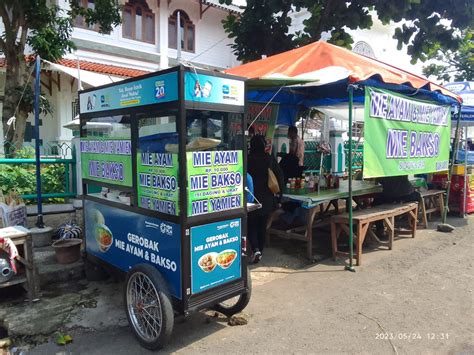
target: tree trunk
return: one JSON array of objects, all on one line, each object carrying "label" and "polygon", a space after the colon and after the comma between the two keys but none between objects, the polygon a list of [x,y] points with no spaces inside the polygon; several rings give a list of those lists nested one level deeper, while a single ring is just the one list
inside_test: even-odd
[{"label": "tree trunk", "polygon": [[[15,157],[15,151],[21,148],[23,143],[27,117],[32,108],[30,103],[23,101],[19,103],[28,80],[29,72],[26,62],[23,55],[19,56],[13,51],[6,54],[6,72],[5,91],[2,116],[3,133],[5,138],[4,144],[5,156],[10,157]],[[12,116],[16,116],[16,122],[8,127],[7,122]]]}]

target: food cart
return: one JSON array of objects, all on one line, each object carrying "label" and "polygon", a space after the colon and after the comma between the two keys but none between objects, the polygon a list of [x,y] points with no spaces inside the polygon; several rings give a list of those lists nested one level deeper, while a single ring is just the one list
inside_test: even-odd
[{"label": "food cart", "polygon": [[246,220],[247,208],[245,195],[246,181],[244,131],[244,81],[238,77],[179,66],[174,68],[80,92],[80,144],[84,199],[84,222],[87,261],[110,267],[126,273],[124,297],[128,320],[139,342],[146,348],[155,349],[162,347],[171,335],[175,316],[188,314],[206,308],[215,309],[228,316],[240,312],[248,303],[252,291],[246,256]]}]

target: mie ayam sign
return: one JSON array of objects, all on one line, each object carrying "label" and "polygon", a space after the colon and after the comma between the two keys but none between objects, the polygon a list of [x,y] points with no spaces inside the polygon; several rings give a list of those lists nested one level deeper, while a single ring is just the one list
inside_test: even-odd
[{"label": "mie ayam sign", "polygon": [[450,136],[450,107],[412,99],[389,91],[366,87],[365,94],[365,124],[364,147],[364,178],[404,175],[442,171],[448,168]]}]

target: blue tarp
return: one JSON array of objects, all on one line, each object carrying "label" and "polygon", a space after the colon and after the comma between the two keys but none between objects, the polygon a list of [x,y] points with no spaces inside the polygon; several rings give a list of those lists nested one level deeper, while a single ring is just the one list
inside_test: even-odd
[{"label": "blue tarp", "polygon": [[[272,99],[272,103],[278,103],[280,107],[277,119],[277,124],[282,125],[289,125],[293,124],[300,109],[304,108],[335,105],[349,101],[347,88],[349,83],[347,79],[343,79],[326,85],[316,86],[300,86],[284,87],[277,95],[278,88],[257,90],[249,90],[247,93],[247,100],[252,101],[266,103]],[[399,85],[383,83],[378,76],[373,76],[372,78],[358,83],[354,92],[354,103],[364,103],[364,86],[371,86],[389,90],[412,97],[417,99],[430,101],[445,105],[457,105],[457,101],[453,98],[442,94],[436,91],[431,91],[426,88],[415,89],[410,84],[403,84]],[[474,117],[474,109],[472,114]]]}]

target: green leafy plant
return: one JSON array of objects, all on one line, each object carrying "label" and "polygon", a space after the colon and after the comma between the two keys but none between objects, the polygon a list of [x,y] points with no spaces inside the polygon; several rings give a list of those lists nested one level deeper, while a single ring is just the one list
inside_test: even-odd
[{"label": "green leafy plant", "polygon": [[[0,186],[3,193],[5,194],[13,190],[22,195],[27,194],[36,194],[36,183],[35,166],[32,164],[12,164],[10,165],[0,165]],[[53,164],[49,165],[43,165],[41,168],[42,193],[54,193],[65,192],[65,166],[62,164]],[[63,199],[56,198],[54,199],[48,199],[45,201],[54,202],[62,202]],[[35,203],[35,200],[29,200],[25,203],[30,204]]]}]

